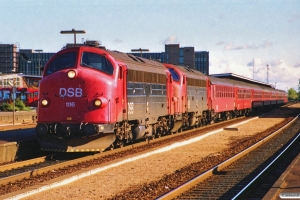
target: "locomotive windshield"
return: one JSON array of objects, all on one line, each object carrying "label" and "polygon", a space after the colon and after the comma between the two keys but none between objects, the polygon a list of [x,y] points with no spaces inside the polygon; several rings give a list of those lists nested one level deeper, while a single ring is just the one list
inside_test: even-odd
[{"label": "locomotive windshield", "polygon": [[171,73],[173,80],[179,82],[180,78],[178,74],[174,69],[170,68],[169,69],[170,74]]},{"label": "locomotive windshield", "polygon": [[63,54],[57,56],[48,66],[46,70],[46,75],[52,74],[53,73],[57,71],[72,67],[76,66],[75,65],[76,57],[76,52],[71,52]]},{"label": "locomotive windshield", "polygon": [[105,56],[100,55],[95,53],[87,52],[83,52],[81,64],[81,66],[86,67],[95,68],[93,69],[99,70],[107,74],[113,74],[113,71],[114,69],[112,65],[105,57]]}]

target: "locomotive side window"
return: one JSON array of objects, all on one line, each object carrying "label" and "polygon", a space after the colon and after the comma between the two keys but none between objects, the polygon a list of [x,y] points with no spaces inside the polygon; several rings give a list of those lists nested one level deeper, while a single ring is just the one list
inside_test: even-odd
[{"label": "locomotive side window", "polygon": [[104,56],[97,54],[89,52],[83,52],[81,63],[81,66],[86,67],[88,67],[96,69],[111,75],[112,74],[114,69],[112,65]]},{"label": "locomotive side window", "polygon": [[58,55],[48,66],[46,70],[46,75],[49,75],[57,71],[62,70],[67,68],[72,67],[75,65],[76,57],[76,52],[68,52],[70,53],[61,54],[63,55]]},{"label": "locomotive side window", "polygon": [[180,79],[179,75],[178,74],[174,69],[170,68],[169,69],[170,74],[171,73],[173,80],[178,82]]}]

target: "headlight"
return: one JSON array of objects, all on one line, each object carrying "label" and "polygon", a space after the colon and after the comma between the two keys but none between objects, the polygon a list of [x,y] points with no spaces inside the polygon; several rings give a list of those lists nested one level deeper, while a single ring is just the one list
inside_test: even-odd
[{"label": "headlight", "polygon": [[47,99],[43,99],[41,102],[41,104],[43,107],[47,107],[49,105],[49,101]]},{"label": "headlight", "polygon": [[96,99],[94,102],[94,104],[96,107],[100,107],[102,105],[102,101],[100,99]]},{"label": "headlight", "polygon": [[93,106],[97,108],[103,108],[107,106],[108,102],[108,101],[105,97],[101,96],[102,97],[96,97],[93,101]]},{"label": "headlight", "polygon": [[72,79],[76,76],[76,72],[74,70],[70,70],[70,72],[69,70],[67,74],[70,79]]}]

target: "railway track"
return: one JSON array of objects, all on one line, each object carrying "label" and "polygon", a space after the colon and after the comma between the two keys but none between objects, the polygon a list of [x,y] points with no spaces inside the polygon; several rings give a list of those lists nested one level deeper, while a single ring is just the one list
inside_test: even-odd
[{"label": "railway track", "polygon": [[[231,120],[222,122],[175,134],[169,135],[151,140],[141,141],[138,143],[129,145],[109,151],[70,160],[70,158],[58,159],[58,156],[62,155],[62,153],[56,154],[56,157],[50,156],[42,157],[26,161],[1,166],[0,171],[0,196],[9,193],[13,192],[16,190],[23,189],[41,182],[48,181],[54,178],[75,172],[84,168],[101,164],[123,157],[134,154],[138,152],[146,151],[157,147],[166,145],[174,142],[180,140],[194,136],[196,131],[198,135],[221,127],[226,126],[245,120],[246,118],[242,117]],[[65,155],[75,155],[78,153],[67,153]]]},{"label": "railway track", "polygon": [[60,153],[62,154],[54,154],[40,157],[23,161],[12,163],[0,166],[0,185],[8,184],[16,181],[30,178],[34,176],[58,169],[69,165],[73,165],[74,163],[78,163],[81,157],[84,157],[92,153],[80,153],[69,155]]},{"label": "railway track", "polygon": [[65,162],[59,164],[50,169],[43,169],[35,170],[34,173],[32,171],[30,177],[20,179],[12,181],[8,184],[2,184],[0,188],[0,195],[8,194],[9,193],[32,186],[39,183],[45,182],[58,177],[70,174],[77,171],[93,166],[107,163],[116,159],[142,152],[147,151],[151,149],[163,146],[168,145],[174,142],[187,139],[196,135],[201,135],[214,129],[229,126],[232,124],[239,122],[246,119],[237,119],[235,120],[227,121],[209,126],[191,130],[186,132],[169,135],[165,137],[158,138],[154,140],[150,140],[136,144],[131,145],[111,151],[104,152],[100,154],[91,155],[86,157]]},{"label": "railway track", "polygon": [[[263,193],[262,190],[258,190],[257,183],[261,181],[264,174],[270,169],[275,169],[272,165],[278,165],[278,160],[284,156],[286,151],[293,147],[299,148],[300,135],[299,131],[300,125],[300,121],[297,116],[291,123],[295,122],[284,130],[280,129],[265,139],[248,148],[248,149],[220,164],[208,171],[185,183],[179,187],[158,198],[159,200],[168,199],[240,199],[257,198],[261,199],[268,190],[266,189]],[[272,181],[269,181],[269,187],[271,187]],[[265,183],[260,184],[267,188]]]}]

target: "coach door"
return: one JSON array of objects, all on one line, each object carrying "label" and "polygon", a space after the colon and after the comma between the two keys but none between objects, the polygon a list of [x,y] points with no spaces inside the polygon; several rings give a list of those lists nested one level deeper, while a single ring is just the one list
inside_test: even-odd
[{"label": "coach door", "polygon": [[127,66],[125,65],[121,65],[119,66],[119,70],[118,83],[117,81],[118,87],[117,86],[118,90],[116,105],[116,111],[117,121],[128,120],[128,108],[127,101],[128,103],[127,96]]}]

